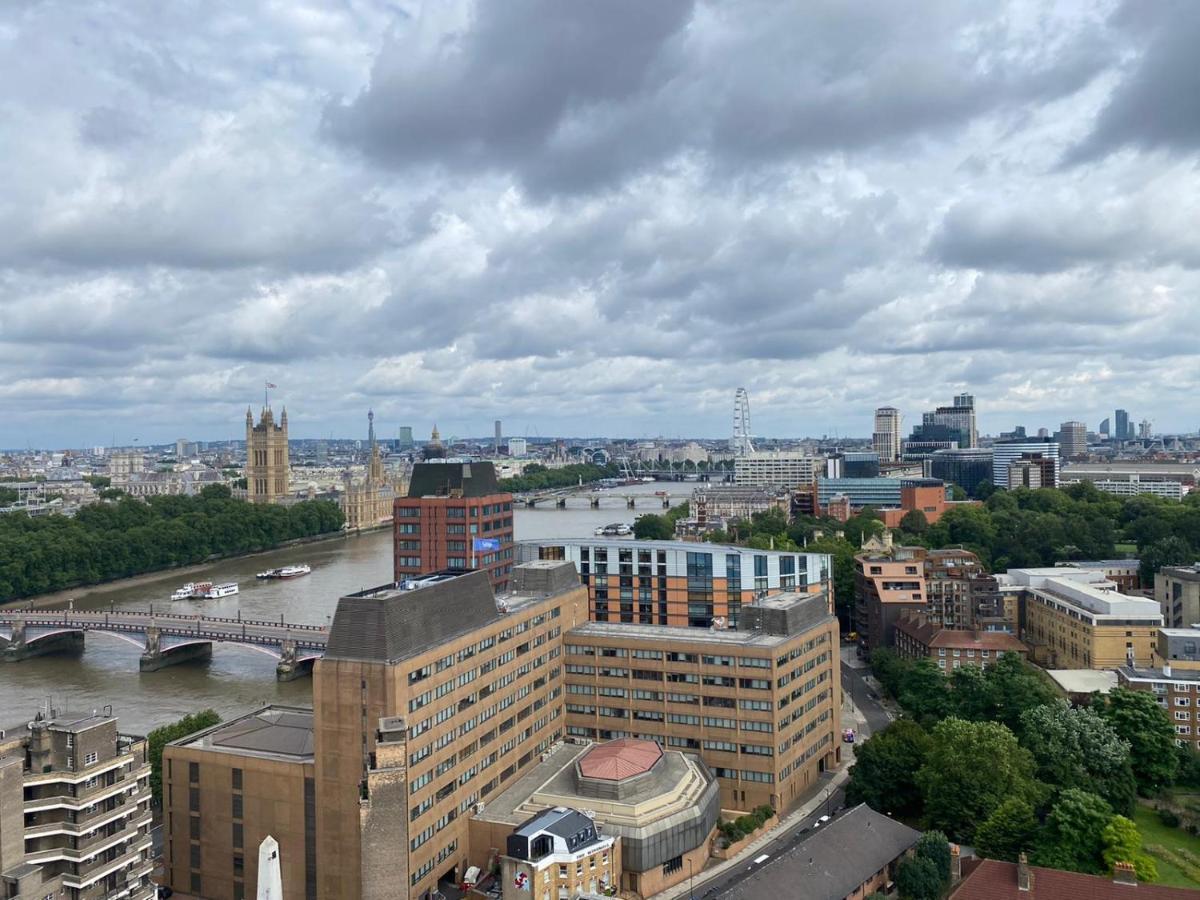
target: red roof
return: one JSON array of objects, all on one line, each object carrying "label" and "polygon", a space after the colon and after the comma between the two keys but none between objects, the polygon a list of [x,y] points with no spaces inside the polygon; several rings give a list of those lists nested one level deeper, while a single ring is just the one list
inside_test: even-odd
[{"label": "red roof", "polygon": [[1114,882],[1110,878],[1031,866],[1032,880],[1031,891],[1019,891],[1017,879],[1017,863],[989,860],[963,860],[964,879],[950,895],[950,900],[1199,900],[1200,891],[1154,884],[1141,883],[1134,885]]},{"label": "red roof", "polygon": [[656,742],[642,739],[622,738],[598,745],[585,753],[578,763],[580,774],[589,778],[619,781],[649,772],[662,756],[662,750]]},{"label": "red roof", "polygon": [[933,622],[922,622],[914,617],[897,621],[894,628],[912,637],[925,646],[932,648],[992,650],[998,653],[1009,652],[1026,653],[1028,648],[1014,636],[1006,632],[992,631],[980,631],[944,628]]}]

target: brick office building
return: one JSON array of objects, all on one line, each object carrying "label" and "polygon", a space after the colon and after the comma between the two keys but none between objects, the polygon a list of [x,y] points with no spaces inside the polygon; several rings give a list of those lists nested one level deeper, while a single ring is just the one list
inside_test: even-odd
[{"label": "brick office building", "polygon": [[[470,463],[447,461],[419,463],[414,466],[407,496],[395,499],[393,524],[394,542],[394,579],[398,582],[426,573],[450,569],[481,569],[488,572],[493,587],[500,590],[506,587],[513,562],[513,527],[512,494],[500,490],[492,462]],[[476,549],[476,539],[499,542],[495,549]]]}]

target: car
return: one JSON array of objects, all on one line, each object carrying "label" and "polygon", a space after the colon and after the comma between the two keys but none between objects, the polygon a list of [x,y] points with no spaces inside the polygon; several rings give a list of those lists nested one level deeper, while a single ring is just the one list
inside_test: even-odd
[{"label": "car", "polygon": [[818,828],[822,825],[828,823],[832,818],[828,815],[823,815],[817,819],[813,826],[814,828]]},{"label": "car", "polygon": [[844,743],[854,743],[856,736],[855,730],[851,728],[847,728],[843,730],[842,737]]}]

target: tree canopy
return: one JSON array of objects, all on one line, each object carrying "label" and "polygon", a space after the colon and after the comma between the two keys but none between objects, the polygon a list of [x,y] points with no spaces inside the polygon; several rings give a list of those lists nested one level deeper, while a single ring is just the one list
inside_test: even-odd
[{"label": "tree canopy", "polygon": [[932,745],[932,740],[925,730],[909,719],[899,719],[884,731],[875,734],[856,747],[855,762],[850,771],[850,780],[846,788],[847,804],[866,803],[877,811],[905,818],[915,818],[922,812],[923,804],[920,789],[916,783],[915,777]]},{"label": "tree canopy", "polygon": [[1131,765],[1130,744],[1119,736],[1113,726],[1091,707],[1075,708],[1062,701],[1057,703],[1035,706],[1022,713],[1020,730],[1023,744],[1034,756],[1037,778],[1058,789],[1077,788],[1099,795],[1117,812],[1132,815],[1137,787]]},{"label": "tree canopy", "polygon": [[147,750],[151,767],[150,784],[155,802],[161,804],[162,798],[162,759],[164,747],[171,742],[211,727],[221,722],[221,716],[214,710],[210,708],[193,714],[186,715],[176,722],[153,729],[147,736]]}]

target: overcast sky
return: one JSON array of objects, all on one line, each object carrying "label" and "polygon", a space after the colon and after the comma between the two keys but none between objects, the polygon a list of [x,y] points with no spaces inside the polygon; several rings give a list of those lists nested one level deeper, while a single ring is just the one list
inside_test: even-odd
[{"label": "overcast sky", "polygon": [[0,446],[96,445],[234,437],[270,379],[298,437],[360,434],[369,406],[384,437],[409,424],[420,437],[437,421],[444,436],[490,433],[494,417],[513,435],[727,436],[737,386],[750,390],[755,433],[766,435],[868,434],[875,405],[898,405],[909,423],[963,389],[976,394],[982,431],[1100,419],[1118,405],[1168,431],[1200,427],[1200,178],[1200,4],[1176,2],[731,2],[508,0],[480,3],[350,0],[3,2],[0,19]]}]

